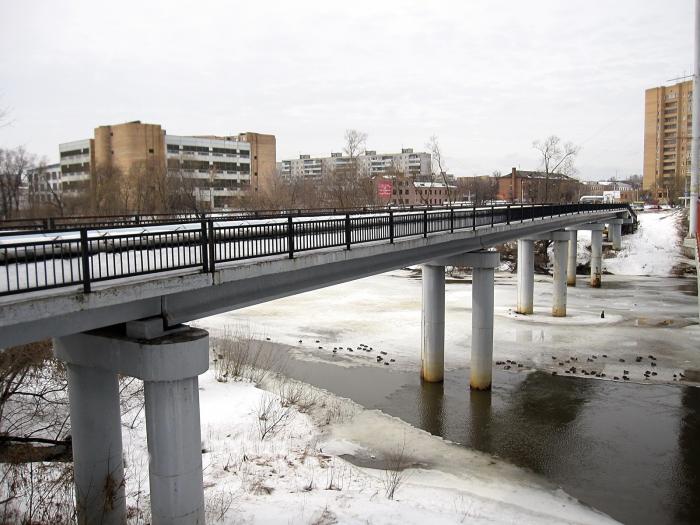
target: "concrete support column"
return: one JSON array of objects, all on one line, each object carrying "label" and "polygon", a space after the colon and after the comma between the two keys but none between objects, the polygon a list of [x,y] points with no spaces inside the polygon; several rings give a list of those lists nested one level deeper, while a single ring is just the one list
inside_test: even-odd
[{"label": "concrete support column", "polygon": [[[79,525],[89,525],[95,523],[120,525],[126,522],[126,507],[123,462],[118,378],[116,373],[72,364],[67,364],[69,396],[77,518]],[[57,339],[57,345],[63,344],[63,340]]]},{"label": "concrete support column", "polygon": [[[570,241],[565,239],[559,240],[554,239],[553,254],[554,258],[553,271],[553,294],[552,315],[555,317],[566,317],[567,277],[567,251]],[[562,233],[562,236],[570,237],[569,233]]]},{"label": "concrete support column", "polygon": [[569,232],[570,238],[568,245],[567,277],[567,285],[574,287],[576,286],[577,252],[577,230],[573,230]]},{"label": "concrete support column", "polygon": [[518,239],[517,266],[517,303],[516,312],[523,314],[533,314],[534,278],[534,241],[526,239]]},{"label": "concrete support column", "polygon": [[494,306],[494,267],[478,267],[474,266],[473,271],[472,296],[472,340],[470,386],[471,390],[490,390],[492,381],[493,341]]},{"label": "concrete support column", "polygon": [[611,220],[608,225],[609,231],[611,235],[612,247],[613,250],[620,250],[622,247],[622,227],[623,219],[617,219],[615,220]]},{"label": "concrete support column", "polygon": [[591,230],[591,247],[590,278],[590,283],[591,287],[598,288],[601,286],[602,264],[602,228],[598,229]]},{"label": "concrete support column", "polygon": [[[76,491],[81,495],[80,488],[87,474],[78,473],[78,459],[88,458],[86,465],[98,465],[102,470],[92,468],[104,479],[105,465],[109,465],[111,476],[120,480],[122,501],[124,487],[121,472],[121,442],[117,374],[136,377],[144,381],[152,524],[194,525],[204,523],[204,508],[198,390],[197,376],[208,369],[208,332],[182,326],[164,332],[161,317],[60,338],[55,345],[56,356],[68,363],[71,412],[74,436],[73,447],[76,460]],[[125,523],[125,511],[114,511],[114,521],[105,521],[104,515],[86,514],[82,523]],[[115,455],[120,457],[118,471],[111,468],[116,462]],[[108,482],[103,489],[103,496],[112,490]]]},{"label": "concrete support column", "polygon": [[148,381],[144,382],[145,406],[149,460],[149,471],[152,523],[156,525],[161,524],[204,524],[204,507],[198,378],[192,377],[174,381]]},{"label": "concrete support column", "polygon": [[428,382],[442,382],[444,375],[444,344],[445,322],[445,289],[444,266],[438,265],[425,264],[422,268],[422,314],[421,337],[421,378]]}]

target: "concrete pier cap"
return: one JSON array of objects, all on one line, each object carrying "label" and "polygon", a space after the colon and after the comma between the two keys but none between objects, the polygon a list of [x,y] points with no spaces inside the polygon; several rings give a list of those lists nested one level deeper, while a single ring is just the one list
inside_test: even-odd
[{"label": "concrete pier cap", "polygon": [[63,337],[56,340],[54,347],[56,357],[68,363],[138,378],[144,381],[172,381],[197,376],[207,371],[209,363],[209,348],[208,331],[181,325],[152,339],[129,337],[128,333],[135,333],[123,325]]},{"label": "concrete pier cap", "polygon": [[107,507],[104,501],[115,500],[105,480],[112,480],[118,484],[117,497],[124,492],[118,380],[118,374],[143,379],[149,463],[149,474],[151,501],[151,524],[204,524],[204,508],[198,382],[197,376],[208,369],[209,337],[205,330],[180,325],[166,331],[162,318],[153,318],[55,339],[54,350],[56,357],[66,362],[69,372],[69,389],[75,471],[76,497],[79,523],[126,523],[126,508],[123,496]]}]

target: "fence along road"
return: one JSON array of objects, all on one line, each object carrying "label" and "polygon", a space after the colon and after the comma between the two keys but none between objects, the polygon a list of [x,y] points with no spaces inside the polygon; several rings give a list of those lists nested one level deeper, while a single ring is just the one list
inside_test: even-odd
[{"label": "fence along road", "polygon": [[48,232],[7,232],[0,237],[0,347],[46,337],[87,330],[152,315],[163,315],[169,322],[176,323],[429,260],[433,258],[482,248],[524,236],[631,213],[626,204],[574,204],[381,211],[328,215],[302,214],[255,219],[189,221],[136,227],[85,228]]}]

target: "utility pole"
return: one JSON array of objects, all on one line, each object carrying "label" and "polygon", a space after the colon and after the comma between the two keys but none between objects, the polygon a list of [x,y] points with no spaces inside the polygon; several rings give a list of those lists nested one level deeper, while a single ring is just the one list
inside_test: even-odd
[{"label": "utility pole", "polygon": [[697,237],[698,204],[698,196],[700,173],[700,0],[695,0],[694,52],[693,90],[692,105],[692,126],[691,159],[690,202],[689,227],[689,238]]}]

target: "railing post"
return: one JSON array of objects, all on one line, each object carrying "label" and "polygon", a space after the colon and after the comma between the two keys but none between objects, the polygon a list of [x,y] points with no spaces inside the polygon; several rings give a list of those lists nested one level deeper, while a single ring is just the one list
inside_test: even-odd
[{"label": "railing post", "polygon": [[508,203],[506,213],[507,225],[510,225],[511,219],[511,205],[509,204]]},{"label": "railing post", "polygon": [[454,209],[452,208],[450,208],[450,232],[453,233],[454,233]]},{"label": "railing post", "polygon": [[473,231],[476,231],[476,205],[474,204],[472,208],[472,217],[473,221],[472,227]]},{"label": "railing post", "polygon": [[213,274],[215,270],[216,256],[216,240],[213,221],[212,219],[209,219],[207,224],[208,228],[209,254],[209,271]]},{"label": "railing post", "polygon": [[83,289],[84,293],[90,293],[91,291],[90,273],[89,256],[89,245],[87,233],[87,229],[83,227],[80,231],[81,253],[83,280]]},{"label": "railing post", "polygon": [[394,242],[394,216],[393,211],[389,211],[389,223],[390,243],[393,244]]},{"label": "railing post", "polygon": [[521,225],[524,221],[524,205],[521,201]]},{"label": "railing post", "polygon": [[291,260],[294,256],[294,239],[293,222],[291,214],[288,218],[287,227],[288,255]]},{"label": "railing post", "polygon": [[345,217],[345,231],[346,249],[349,250],[351,249],[351,227],[350,214],[348,213]]},{"label": "railing post", "polygon": [[495,226],[494,225],[494,216],[495,206],[493,205],[491,205],[491,227]]},{"label": "railing post", "polygon": [[134,217],[134,221],[136,225],[139,225],[140,223],[140,217],[137,213]]},{"label": "railing post", "polygon": [[424,238],[427,237],[428,229],[427,210],[428,209],[424,209],[423,212],[423,220]]},{"label": "railing post", "polygon": [[203,220],[201,223],[201,254],[202,268],[204,272],[209,272],[209,251],[208,234],[207,221]]}]

